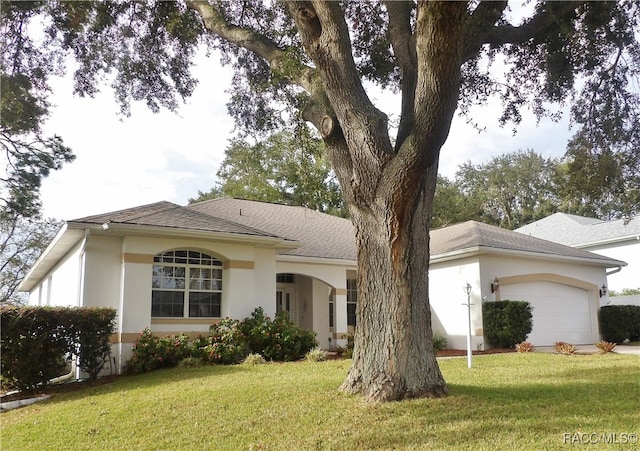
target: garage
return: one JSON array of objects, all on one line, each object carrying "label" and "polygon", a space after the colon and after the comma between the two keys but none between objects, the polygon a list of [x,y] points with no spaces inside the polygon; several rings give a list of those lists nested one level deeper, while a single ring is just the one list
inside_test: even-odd
[{"label": "garage", "polygon": [[533,308],[533,326],[527,340],[535,346],[551,346],[558,341],[568,342],[576,345],[593,343],[592,332],[592,323],[594,315],[590,312],[589,293],[583,289],[555,282],[541,281],[501,285],[500,290],[502,300],[523,300],[529,302]]}]

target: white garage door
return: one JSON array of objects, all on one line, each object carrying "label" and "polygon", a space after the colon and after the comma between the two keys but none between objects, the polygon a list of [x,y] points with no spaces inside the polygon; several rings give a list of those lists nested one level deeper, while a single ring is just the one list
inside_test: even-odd
[{"label": "white garage door", "polygon": [[588,292],[582,289],[551,282],[530,282],[500,286],[501,300],[523,300],[529,302],[533,308],[533,326],[527,340],[535,346],[551,346],[558,341],[562,341],[574,344],[589,344],[593,342],[591,331],[591,318],[588,299]]}]

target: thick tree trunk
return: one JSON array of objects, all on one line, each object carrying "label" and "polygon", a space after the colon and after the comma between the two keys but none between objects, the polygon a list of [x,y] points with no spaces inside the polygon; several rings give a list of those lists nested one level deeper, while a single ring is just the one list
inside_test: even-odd
[{"label": "thick tree trunk", "polygon": [[[389,205],[383,200],[367,209],[359,209],[351,214],[356,229],[358,250],[358,295],[357,318],[353,364],[341,389],[351,393],[360,393],[369,401],[387,401],[420,397],[441,397],[447,393],[447,386],[439,369],[432,346],[431,317],[428,298],[429,232],[428,225],[437,169],[435,165],[424,175],[417,199],[405,199],[410,205]],[[399,223],[397,211],[410,209],[406,223]]]}]

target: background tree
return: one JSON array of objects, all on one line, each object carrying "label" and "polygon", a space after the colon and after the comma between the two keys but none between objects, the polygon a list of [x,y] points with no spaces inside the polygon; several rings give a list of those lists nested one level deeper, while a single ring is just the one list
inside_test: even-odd
[{"label": "background tree", "polygon": [[[443,396],[447,390],[433,351],[428,291],[429,229],[440,149],[446,141],[454,111],[469,112],[471,106],[498,94],[505,108],[499,121],[519,123],[521,109],[529,107],[538,117],[554,113],[549,106],[570,101],[577,132],[603,127],[602,133],[585,135],[589,141],[602,138],[603,143],[593,147],[595,154],[607,148],[619,151],[624,130],[638,129],[637,116],[627,113],[639,110],[638,94],[631,89],[640,67],[640,53],[636,37],[638,30],[638,4],[634,2],[538,2],[524,21],[509,20],[506,1],[434,2],[213,2],[188,0],[184,3],[162,2],[50,2],[41,7],[49,16],[46,44],[71,51],[78,62],[76,90],[81,94],[92,94],[105,72],[115,71],[113,85],[125,113],[131,100],[143,100],[153,109],[176,106],[175,95],[190,96],[195,81],[188,71],[198,43],[208,43],[223,52],[223,60],[235,69],[230,110],[242,130],[255,135],[268,133],[289,121],[304,119],[319,131],[342,190],[356,232],[359,301],[353,364],[341,389],[376,401],[425,396]],[[390,129],[386,114],[375,107],[365,89],[364,80],[396,89],[402,100],[397,128]],[[21,53],[16,46],[2,49],[8,55]],[[490,68],[500,55],[505,66]]]},{"label": "background tree", "polygon": [[0,304],[8,303],[17,304],[25,303],[27,299],[26,293],[17,293],[17,288],[28,271],[49,244],[59,229],[61,223],[52,219],[47,220],[28,218],[18,216],[10,217],[6,215],[0,215]]},{"label": "background tree", "polygon": [[473,166],[470,162],[460,165],[456,175],[456,181],[465,197],[474,200],[480,206],[476,211],[480,213],[477,218],[483,222],[513,229],[555,213],[560,202],[558,195],[558,181],[557,167],[559,163],[557,159],[545,159],[532,150],[522,150],[492,158],[489,162]]},{"label": "background tree", "polygon": [[26,29],[29,20],[40,12],[41,6],[26,2],[8,3],[3,3],[0,13],[0,40],[3,50],[0,54],[0,139],[1,161],[6,171],[0,179],[0,215],[6,216],[4,220],[19,215],[27,218],[38,217],[40,210],[39,192],[42,179],[53,170],[60,169],[63,163],[72,161],[75,157],[59,136],[45,137],[40,129],[49,112],[49,105],[45,98],[48,92],[47,77],[59,69],[60,50],[55,48],[37,49],[27,36]]},{"label": "background tree", "polygon": [[225,157],[217,174],[218,182],[209,193],[199,193],[198,197],[190,202],[225,196],[307,207],[314,210],[345,217],[347,214],[338,183],[327,158],[323,143],[320,139],[312,137],[307,129],[303,128],[299,133],[279,132],[255,144],[250,144],[244,139],[234,139],[225,150]]}]

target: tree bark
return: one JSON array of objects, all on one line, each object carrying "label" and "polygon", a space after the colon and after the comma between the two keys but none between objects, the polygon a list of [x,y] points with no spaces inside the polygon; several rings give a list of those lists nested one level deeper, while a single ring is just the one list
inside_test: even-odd
[{"label": "tree bark", "polygon": [[[340,388],[346,392],[362,394],[367,401],[388,401],[420,397],[440,397],[446,395],[447,387],[438,366],[432,344],[431,314],[429,305],[428,294],[429,232],[427,223],[430,213],[437,170],[437,164],[429,168],[417,189],[418,195],[410,205],[390,205],[386,202],[372,205],[367,209],[358,209],[352,218],[355,227],[358,250],[358,289],[357,322],[354,344],[353,364],[346,379]],[[403,228],[399,226],[392,211],[410,209],[409,220]],[[397,241],[404,242],[401,246],[396,246]]]}]

